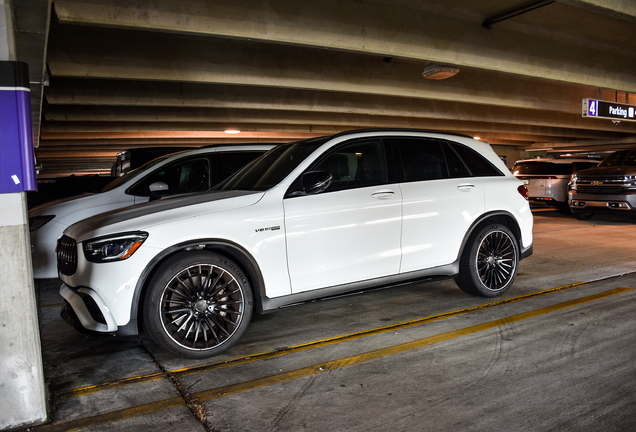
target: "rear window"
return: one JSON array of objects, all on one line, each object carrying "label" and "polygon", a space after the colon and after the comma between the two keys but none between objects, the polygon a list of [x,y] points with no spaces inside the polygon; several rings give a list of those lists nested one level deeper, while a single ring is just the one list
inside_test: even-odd
[{"label": "rear window", "polygon": [[475,151],[465,146],[455,143],[448,143],[460,157],[468,168],[474,177],[497,176],[502,176],[503,174],[486,159]]},{"label": "rear window", "polygon": [[524,162],[517,164],[515,164],[512,170],[513,174],[518,175],[570,175],[572,172],[572,164],[568,163],[560,164],[548,162]]}]

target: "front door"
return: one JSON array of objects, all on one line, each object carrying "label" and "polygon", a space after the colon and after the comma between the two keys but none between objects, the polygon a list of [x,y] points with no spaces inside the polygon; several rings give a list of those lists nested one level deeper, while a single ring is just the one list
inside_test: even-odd
[{"label": "front door", "polygon": [[402,212],[401,207],[402,197],[398,183],[388,184],[387,163],[382,140],[374,139],[346,144],[331,151],[308,171],[325,170],[332,174],[332,183],[325,191],[314,195],[292,196],[284,199],[288,268],[294,293],[398,274],[401,256],[400,245]]}]

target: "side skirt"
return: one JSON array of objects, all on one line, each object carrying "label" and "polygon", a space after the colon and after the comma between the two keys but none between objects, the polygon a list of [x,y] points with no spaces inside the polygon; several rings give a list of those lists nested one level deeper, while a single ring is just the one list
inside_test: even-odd
[{"label": "side skirt", "polygon": [[284,307],[294,306],[300,304],[318,300],[324,300],[345,295],[349,295],[378,289],[384,289],[411,283],[431,282],[455,277],[459,272],[459,261],[451,264],[434,268],[368,280],[307,291],[295,294],[272,298],[263,296],[261,299],[263,313]]}]

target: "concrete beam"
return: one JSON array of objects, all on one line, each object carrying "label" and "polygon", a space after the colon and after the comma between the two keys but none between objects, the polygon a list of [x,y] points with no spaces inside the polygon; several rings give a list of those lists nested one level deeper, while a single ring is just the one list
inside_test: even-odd
[{"label": "concrete beam", "polygon": [[52,77],[100,78],[124,80],[140,80],[260,86],[418,98],[566,112],[572,112],[575,102],[580,104],[582,93],[589,93],[589,89],[582,91],[582,87],[553,82],[541,82],[513,76],[478,70],[464,70],[454,77],[443,81],[426,80],[421,75],[425,63],[399,60],[386,63],[380,57],[305,48],[216,39],[201,39],[191,40],[147,33],[114,32],[106,33],[84,29],[73,32],[60,28],[52,36],[48,59]]},{"label": "concrete beam", "polygon": [[[348,113],[382,115],[420,115],[423,109],[436,101],[470,103],[484,107],[485,95],[500,100],[500,105],[511,107],[529,106],[533,108],[552,112],[577,113],[581,112],[581,101],[585,98],[598,98],[598,90],[588,87],[549,83],[533,84],[525,80],[514,80],[507,76],[509,83],[502,88],[498,86],[476,93],[471,89],[462,89],[461,85],[469,85],[478,86],[477,80],[486,79],[481,73],[471,77],[456,77],[445,82],[420,82],[418,77],[409,87],[409,96],[402,97],[373,93],[373,88],[363,89],[369,93],[340,92],[280,87],[285,83],[279,82],[276,87],[264,87],[183,82],[137,81],[90,79],[56,78],[55,86],[47,88],[45,96],[49,105],[69,105],[133,107],[184,107],[304,110],[315,112]],[[607,92],[606,99],[613,100],[616,94]],[[632,102],[636,105],[636,94],[631,96]],[[521,91],[527,91],[528,95],[521,95]],[[402,78],[413,80],[412,76]]]},{"label": "concrete beam", "polygon": [[586,9],[596,13],[605,15],[630,22],[636,22],[636,3],[629,0],[558,0],[559,2],[584,9]]},{"label": "concrete beam", "polygon": [[482,17],[455,9],[418,1],[402,1],[397,8],[394,2],[345,2],[338,0],[326,0],[319,2],[291,2],[287,0],[247,0],[240,2],[232,0],[174,2],[170,0],[141,0],[129,3],[104,0],[62,0],[55,3],[56,17],[63,23],[115,27],[253,40],[340,50],[378,56],[457,65],[461,67],[483,69],[550,80],[632,92],[636,92],[636,78],[630,65],[634,63],[635,53],[626,51],[617,56],[613,45],[604,45],[597,40],[556,40],[552,36],[503,25],[496,32],[481,28]]},{"label": "concrete beam", "polygon": [[424,127],[462,129],[464,123],[477,130],[497,124],[497,129],[520,130],[526,127],[543,128],[547,135],[549,130],[563,131],[567,134],[636,134],[636,122],[621,122],[618,126],[605,119],[584,118],[579,114],[568,114],[522,109],[514,109],[433,101],[420,104],[419,109],[412,112],[395,112],[390,115],[375,115],[269,109],[178,108],[158,107],[139,109],[128,107],[93,107],[90,111],[81,106],[49,106],[44,114],[47,121],[42,132],[63,131],[174,130],[225,130],[232,127],[238,127],[242,130],[247,130],[244,125],[252,125],[261,130],[295,127],[306,128],[324,126],[338,126],[351,128],[362,127]]}]

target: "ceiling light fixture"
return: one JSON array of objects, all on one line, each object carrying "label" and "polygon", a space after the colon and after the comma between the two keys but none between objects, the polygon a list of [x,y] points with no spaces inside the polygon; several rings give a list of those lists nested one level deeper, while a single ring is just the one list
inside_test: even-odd
[{"label": "ceiling light fixture", "polygon": [[460,69],[452,66],[444,66],[432,63],[427,65],[424,69],[422,76],[427,79],[440,80],[449,78],[455,75],[460,72]]},{"label": "ceiling light fixture", "polygon": [[233,129],[230,129],[223,131],[228,134],[236,134],[240,133],[240,130]]}]

